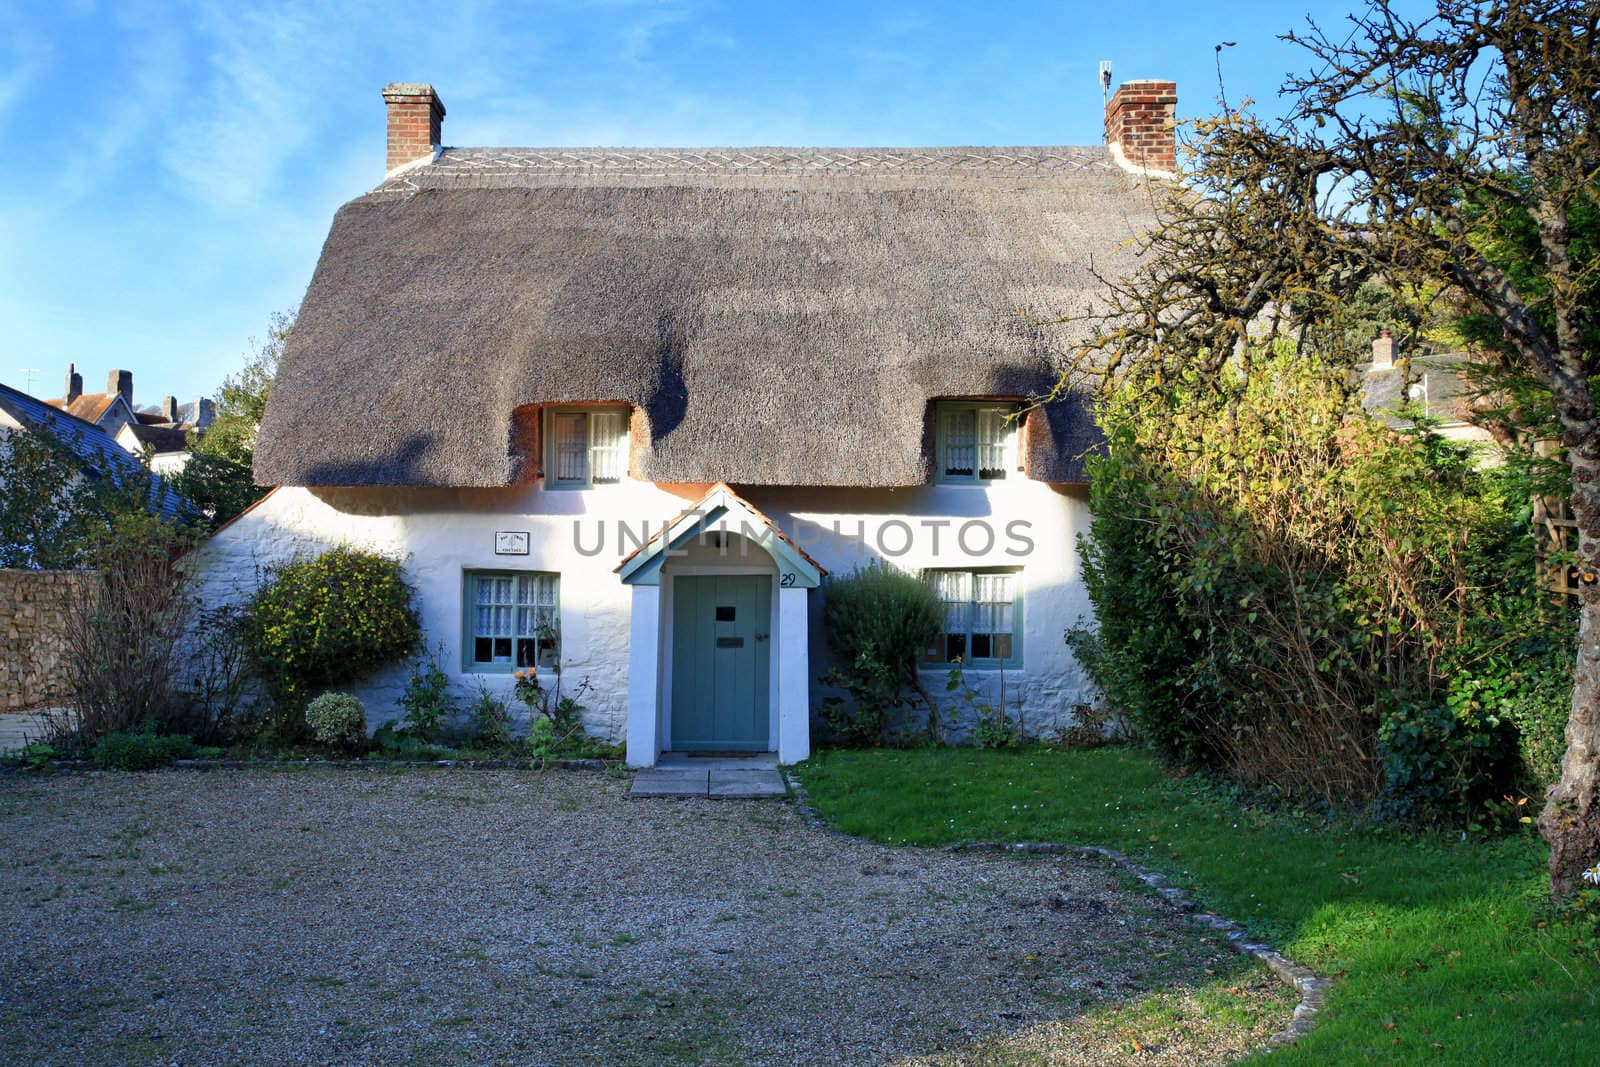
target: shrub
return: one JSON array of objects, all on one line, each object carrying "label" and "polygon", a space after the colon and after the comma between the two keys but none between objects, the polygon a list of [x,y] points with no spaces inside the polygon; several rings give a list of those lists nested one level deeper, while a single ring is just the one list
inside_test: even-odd
[{"label": "shrub", "polygon": [[825,683],[843,690],[846,697],[829,696],[821,699],[819,713],[834,743],[845,747],[880,746],[886,744],[892,709],[899,704],[899,687],[872,647],[861,649],[849,667],[830,670],[823,679]]},{"label": "shrub", "polygon": [[449,679],[434,656],[423,654],[413,659],[407,684],[398,702],[404,710],[400,725],[395,729],[398,735],[421,742],[432,742],[440,740],[441,732],[454,716],[454,705],[449,696]]},{"label": "shrub", "polygon": [[1452,707],[1476,717],[1493,717],[1514,727],[1522,774],[1532,792],[1540,793],[1560,777],[1560,762],[1566,749],[1565,728],[1571,705],[1576,625],[1570,614],[1555,599],[1539,594],[1521,598],[1499,598],[1493,612],[1475,621],[1466,644],[1454,656],[1450,670],[1449,699]]},{"label": "shrub", "polygon": [[420,641],[420,625],[413,605],[415,592],[405,579],[398,559],[346,546],[315,556],[302,556],[269,569],[264,582],[249,602],[246,632],[253,665],[278,704],[277,730],[284,740],[296,740],[303,731],[303,708],[312,693],[356,681],[408,656]]},{"label": "shrub", "polygon": [[1479,715],[1454,698],[1449,704],[1403,700],[1382,718],[1377,735],[1383,771],[1383,788],[1380,811],[1388,817],[1421,822],[1453,821],[1469,817],[1489,801],[1501,795],[1509,782],[1514,781],[1517,758],[1514,730],[1493,715]]},{"label": "shrub", "polygon": [[198,750],[192,738],[183,734],[156,734],[151,723],[146,722],[142,728],[132,731],[119,731],[103,735],[92,748],[92,760],[102,768],[121,770],[144,770],[168,767],[174,759],[193,758]]},{"label": "shrub", "polygon": [[357,697],[329,691],[314,699],[305,709],[305,721],[314,741],[341,751],[357,751],[367,742],[367,709]]},{"label": "shrub", "polygon": [[465,723],[461,733],[461,743],[467,747],[492,750],[510,748],[514,743],[512,718],[506,701],[493,695],[485,688],[481,688],[469,707]]},{"label": "shrub", "polygon": [[1101,406],[1109,452],[1091,460],[1091,531],[1082,543],[1086,582],[1100,627],[1068,634],[1069,644],[1121,713],[1170,760],[1224,770],[1241,784],[1330,805],[1367,805],[1381,797],[1390,812],[1454,814],[1512,787],[1507,764],[1491,756],[1509,741],[1504,714],[1464,714],[1449,690],[1479,621],[1498,615],[1495,597],[1530,581],[1519,554],[1530,535],[1510,492],[1425,423],[1400,429],[1360,413],[1357,381],[1340,365],[1286,350],[1256,357],[1249,376],[1224,374],[1214,390],[1185,380],[1124,393]]},{"label": "shrub", "polygon": [[264,711],[251,691],[250,662],[244,614],[237,605],[223,605],[199,613],[195,623],[196,640],[190,651],[182,685],[184,695],[190,706],[189,726],[197,737],[207,741],[243,740],[256,732]]},{"label": "shrub", "polygon": [[[921,578],[875,560],[841,577],[828,580],[823,610],[823,626],[829,649],[841,666],[835,676],[852,695],[860,689],[869,693],[887,689],[885,696],[890,706],[897,706],[905,689],[915,690],[928,709],[928,730],[934,739],[943,741],[944,731],[937,706],[920,681],[917,671],[921,656],[943,628],[944,608],[934,590]],[[863,704],[859,711],[870,719],[877,710]]]},{"label": "shrub", "polygon": [[535,669],[530,669],[515,671],[514,696],[530,709],[530,727],[524,746],[531,759],[540,763],[556,756],[596,756],[604,759],[614,754],[614,746],[587,736],[581,718],[586,707],[580,702],[592,686],[586,676],[569,695],[561,692],[561,674],[557,672],[555,685],[549,689],[543,686]]},{"label": "shrub", "polygon": [[141,510],[111,516],[105,527],[88,531],[86,544],[100,580],[80,583],[65,605],[66,675],[72,694],[69,714],[51,723],[52,741],[84,745],[108,733],[128,730],[147,719],[169,733],[189,727],[190,705],[177,688],[177,649],[191,606],[176,562],[192,538],[190,532]]}]

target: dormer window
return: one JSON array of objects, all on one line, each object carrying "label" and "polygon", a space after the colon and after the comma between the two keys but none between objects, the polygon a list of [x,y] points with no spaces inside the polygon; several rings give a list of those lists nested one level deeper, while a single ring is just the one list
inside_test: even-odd
[{"label": "dormer window", "polygon": [[628,460],[628,415],[626,407],[554,408],[549,413],[545,471],[547,488],[583,489],[620,483],[627,474]]},{"label": "dormer window", "polygon": [[944,483],[963,484],[984,484],[1006,479],[1017,467],[1017,405],[1008,403],[980,402],[941,402],[937,407],[937,480]]}]

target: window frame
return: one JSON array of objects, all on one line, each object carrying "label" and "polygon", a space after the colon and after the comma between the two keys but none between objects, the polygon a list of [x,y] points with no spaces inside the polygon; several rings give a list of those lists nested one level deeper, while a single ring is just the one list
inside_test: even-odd
[{"label": "window frame", "polygon": [[[562,643],[562,621],[561,576],[559,572],[533,569],[464,568],[462,572],[461,593],[461,672],[468,674],[510,674],[516,671],[530,669],[517,663],[517,640],[533,640],[535,644],[535,671],[550,673],[559,669]],[[476,642],[480,636],[476,629],[477,583],[481,579],[511,579],[513,583],[512,598],[506,606],[512,611],[511,656],[509,662],[493,662],[491,649],[491,661],[480,661],[475,658]],[[516,600],[515,581],[520,578],[550,578],[554,580],[554,662],[546,663],[539,647],[538,635],[525,636],[517,633],[516,612],[519,608]],[[536,601],[527,607],[537,610],[539,606]],[[492,642],[499,635],[489,634]]]},{"label": "window frame", "polygon": [[[934,406],[935,428],[935,484],[989,486],[1011,481],[1020,470],[1021,403],[1016,401],[936,401]],[[949,441],[948,418],[966,412],[974,414],[974,450],[980,447],[977,436],[978,421],[984,412],[1000,412],[1005,426],[1003,477],[984,478],[975,453],[972,472],[968,474],[952,474],[947,472],[946,453]]]},{"label": "window frame", "polygon": [[[621,484],[629,478],[629,470],[632,408],[624,404],[587,404],[583,405],[554,405],[542,410],[544,485],[546,489],[564,491],[602,489]],[[556,476],[561,454],[557,440],[557,427],[561,416],[585,415],[585,475],[583,479],[561,479]],[[592,431],[593,417],[598,414],[619,416],[621,420],[621,428],[614,447],[619,470],[615,482],[595,482],[593,477],[595,445]]]},{"label": "window frame", "polygon": [[[933,660],[924,655],[918,661],[918,669],[931,671],[948,670],[955,667],[974,670],[1003,670],[1022,669],[1024,665],[1023,629],[1024,619],[1024,591],[1021,579],[1023,572],[1021,567],[993,566],[975,566],[971,567],[924,567],[919,576],[927,583],[933,573],[962,573],[970,576],[1002,574],[1011,577],[1011,656],[1003,658],[963,656],[959,664],[949,660]],[[965,638],[967,652],[971,651],[973,634],[972,623],[976,601],[968,599],[968,622]],[[941,628],[939,640],[943,644],[951,632]]]}]

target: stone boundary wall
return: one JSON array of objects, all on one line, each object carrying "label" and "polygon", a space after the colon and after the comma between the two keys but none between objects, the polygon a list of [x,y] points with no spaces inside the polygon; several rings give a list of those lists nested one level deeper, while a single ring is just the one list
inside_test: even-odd
[{"label": "stone boundary wall", "polygon": [[66,614],[63,605],[87,583],[97,580],[93,572],[0,569],[0,713],[27,707],[61,696],[66,689]]}]

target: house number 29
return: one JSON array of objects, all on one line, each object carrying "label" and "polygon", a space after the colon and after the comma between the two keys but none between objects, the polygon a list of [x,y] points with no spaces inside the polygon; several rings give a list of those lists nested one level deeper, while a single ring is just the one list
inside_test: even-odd
[{"label": "house number 29", "polygon": [[795,573],[791,572],[785,572],[780,575],[780,586],[785,587],[791,587],[795,586],[797,577]]}]

